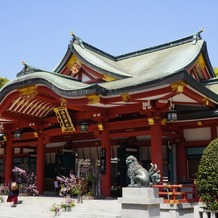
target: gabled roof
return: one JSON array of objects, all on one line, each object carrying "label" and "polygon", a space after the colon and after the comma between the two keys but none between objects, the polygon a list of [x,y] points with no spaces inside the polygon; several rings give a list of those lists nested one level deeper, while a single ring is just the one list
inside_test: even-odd
[{"label": "gabled roof", "polygon": [[105,83],[101,85],[108,89],[130,86],[139,84],[146,81],[147,82],[170,75],[183,69],[188,69],[197,60],[201,53],[206,61],[208,70],[211,78],[215,76],[208,57],[205,41],[201,40],[200,31],[199,33],[177,40],[157,46],[141,50],[118,56],[111,55],[90,45],[79,38],[75,36],[69,45],[66,54],[54,72],[60,73],[63,68],[72,55],[74,55],[78,61],[101,74],[114,77],[118,81],[113,81],[113,83]]}]

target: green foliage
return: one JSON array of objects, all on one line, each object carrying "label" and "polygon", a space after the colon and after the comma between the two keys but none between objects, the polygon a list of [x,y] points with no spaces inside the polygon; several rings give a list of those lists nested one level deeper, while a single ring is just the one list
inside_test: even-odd
[{"label": "green foliage", "polygon": [[205,149],[202,155],[197,174],[197,188],[200,199],[201,199],[205,206],[205,209],[213,211],[218,211],[218,138],[212,140],[208,146]]},{"label": "green foliage", "polygon": [[214,71],[216,75],[217,77],[218,75],[218,68],[216,67],[215,66]]},{"label": "green foliage", "polygon": [[5,78],[1,78],[0,76],[0,88],[4,86],[9,80]]}]

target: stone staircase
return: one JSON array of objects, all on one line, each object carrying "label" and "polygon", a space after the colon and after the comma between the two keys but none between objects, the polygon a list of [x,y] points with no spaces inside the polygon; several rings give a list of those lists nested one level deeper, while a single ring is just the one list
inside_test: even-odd
[{"label": "stone staircase", "polygon": [[[20,196],[18,201],[22,201],[22,204],[19,204],[15,207],[11,207],[12,203],[7,202],[0,203],[0,218],[47,218],[54,217],[54,213],[50,211],[51,206],[55,203],[60,204],[64,202],[64,198],[56,197],[42,197],[38,196],[34,197],[30,196]],[[72,211],[66,212],[61,210],[58,217],[63,218],[71,217],[78,218],[121,218],[121,207],[120,203],[118,203],[117,199],[91,200],[84,200],[83,203],[77,203],[77,201],[75,198],[75,207],[72,207]],[[4,196],[6,202],[6,200],[7,196]]]}]

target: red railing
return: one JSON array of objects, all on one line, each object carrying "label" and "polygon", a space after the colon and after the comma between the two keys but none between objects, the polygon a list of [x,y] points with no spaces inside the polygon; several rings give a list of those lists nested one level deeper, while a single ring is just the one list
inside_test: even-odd
[{"label": "red railing", "polygon": [[198,202],[199,200],[195,184],[160,184],[162,185],[158,184],[157,185],[153,185],[154,188],[158,188],[159,190],[159,197],[165,198],[164,199],[164,203],[173,204],[187,203],[194,202]]}]

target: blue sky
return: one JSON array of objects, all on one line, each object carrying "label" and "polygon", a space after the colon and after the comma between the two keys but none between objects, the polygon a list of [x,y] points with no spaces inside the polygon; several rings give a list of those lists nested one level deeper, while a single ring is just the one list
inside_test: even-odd
[{"label": "blue sky", "polygon": [[218,29],[217,25],[218,19],[218,0],[212,0],[208,1],[186,0],[179,1],[173,0],[154,0],[150,1],[146,0],[137,0],[133,1],[123,0],[112,0],[108,1],[98,0],[81,0],[77,1],[69,0],[0,0],[0,26],[1,30],[0,37],[0,77],[5,77],[10,80],[16,77],[16,75],[22,68],[22,61],[32,66],[42,69],[50,71],[60,62],[66,51],[71,38],[70,32],[74,32],[78,36],[84,41],[100,49],[113,55],[119,55],[164,43],[194,34],[204,26],[203,38],[207,43],[209,56],[213,67],[218,67]]}]

